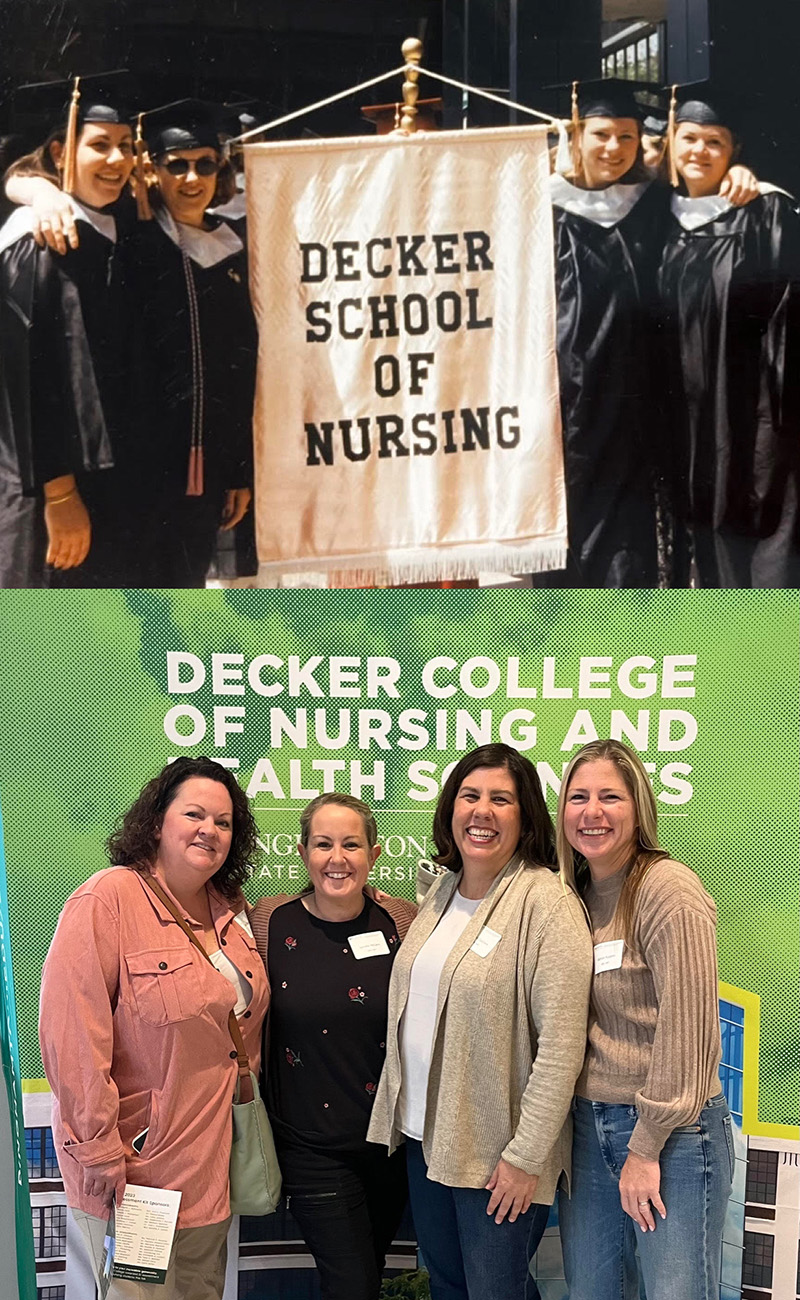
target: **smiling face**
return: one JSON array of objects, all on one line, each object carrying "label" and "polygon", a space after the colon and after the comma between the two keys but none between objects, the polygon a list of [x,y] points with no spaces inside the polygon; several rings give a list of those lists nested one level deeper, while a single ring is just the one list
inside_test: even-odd
[{"label": "smiling face", "polygon": [[[134,163],[132,131],[126,124],[90,123],[83,125],[77,144],[75,158],[75,198],[93,208],[102,208],[116,202],[132,172]],[[57,166],[61,164],[63,157],[63,146],[54,141],[50,151]]]},{"label": "smiling face", "polygon": [[497,874],[512,858],[518,846],[521,830],[521,811],[514,777],[506,767],[475,769],[465,777],[456,795],[452,815],[452,833],[454,842],[460,854],[465,871],[478,869],[483,874]]},{"label": "smiling face", "polygon": [[690,197],[701,197],[717,193],[720,185],[730,166],[734,151],[734,142],[732,134],[726,127],[701,125],[683,121],[676,129],[674,143],[675,162],[679,174],[685,183]]},{"label": "smiling face", "polygon": [[179,785],[171,802],[166,809],[158,836],[158,845],[154,867],[173,891],[200,888],[223,866],[231,846],[233,831],[233,807],[229,792],[222,783],[205,777],[190,777]]},{"label": "smiling face", "polygon": [[565,796],[564,815],[564,831],[569,844],[585,858],[593,878],[601,879],[616,873],[631,861],[637,842],[637,818],[634,800],[615,763],[607,759],[599,759],[580,764],[574,770]]},{"label": "smiling face", "polygon": [[631,168],[636,160],[640,141],[639,123],[633,118],[590,117],[582,124],[580,150],[585,182],[588,189],[602,189],[621,180]]},{"label": "smiling face", "polygon": [[[187,225],[202,226],[207,208],[211,205],[216,190],[219,159],[217,152],[211,146],[169,152],[157,159],[156,172],[160,192],[167,208],[174,220]],[[169,170],[169,163],[185,162],[189,165],[183,174],[175,175]],[[216,165],[210,174],[204,174],[212,163]],[[199,162],[201,173],[195,167]]]},{"label": "smiling face", "polygon": [[331,803],[319,808],[312,817],[307,845],[300,844],[298,848],[306,868],[317,899],[324,911],[326,903],[345,908],[360,904],[361,895],[369,873],[380,852],[379,846],[369,846],[363,818],[355,809]]}]

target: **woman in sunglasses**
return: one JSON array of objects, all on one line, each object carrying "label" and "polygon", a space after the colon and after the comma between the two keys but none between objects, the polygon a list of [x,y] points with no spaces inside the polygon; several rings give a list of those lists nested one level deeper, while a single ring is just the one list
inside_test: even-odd
[{"label": "woman in sunglasses", "polygon": [[207,211],[232,196],[235,184],[233,169],[220,153],[218,112],[210,105],[187,99],[143,115],[142,128],[151,164],[148,199],[155,220],[141,222],[136,242],[137,290],[135,373],[139,376],[137,422],[151,448],[148,482],[142,488],[152,511],[150,585],[173,587],[202,587],[212,558],[218,528],[233,529],[246,514],[252,495],[252,425],[257,337],[248,291],[246,250],[239,223],[230,224]]}]

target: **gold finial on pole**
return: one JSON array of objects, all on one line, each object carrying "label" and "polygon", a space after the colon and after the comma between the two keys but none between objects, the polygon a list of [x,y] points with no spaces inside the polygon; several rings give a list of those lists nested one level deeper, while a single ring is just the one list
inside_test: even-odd
[{"label": "gold finial on pole", "polygon": [[409,38],[402,43],[401,51],[406,61],[405,78],[402,88],[404,106],[400,124],[400,130],[410,133],[416,132],[417,102],[419,94],[418,80],[419,76],[419,65],[423,51],[422,42],[416,38]]}]

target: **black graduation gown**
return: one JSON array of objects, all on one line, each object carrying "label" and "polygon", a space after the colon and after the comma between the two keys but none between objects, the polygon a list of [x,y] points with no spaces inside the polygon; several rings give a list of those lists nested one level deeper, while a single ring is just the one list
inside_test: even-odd
[{"label": "black graduation gown", "polygon": [[647,587],[657,585],[655,467],[650,451],[656,403],[651,388],[651,342],[655,280],[668,200],[660,186],[649,183],[628,213],[610,227],[559,206],[554,191],[555,259],[557,307],[557,344],[565,465],[569,551],[567,570],[533,577],[535,586],[606,587]]},{"label": "black graduation gown", "polygon": [[[770,192],[741,208],[729,208],[690,230],[672,217],[658,280],[665,314],[665,353],[669,369],[671,452],[676,524],[688,537],[686,561],[678,584],[708,587],[792,587],[800,585],[800,549],[798,545],[798,445],[800,441],[800,215],[794,200],[779,192]],[[705,201],[684,202],[684,212]]]},{"label": "black graduation gown", "polygon": [[[205,265],[185,254],[157,220],[141,223],[132,246],[138,287],[136,370],[138,378],[137,425],[147,446],[148,479],[142,490],[150,524],[149,585],[171,587],[203,587],[211,561],[227,488],[253,487],[252,425],[257,351],[257,333],[248,290],[246,246],[223,256],[212,265]],[[204,491],[202,496],[187,496],[186,491],[193,425],[202,429]],[[225,224],[211,219],[212,232]],[[241,224],[235,229],[241,240]]]},{"label": "black graduation gown", "polygon": [[[12,587],[136,585],[138,578],[135,541],[129,532],[130,513],[123,489],[128,432],[128,318],[117,243],[87,220],[78,220],[80,247],[61,256],[37,247],[29,234],[22,233],[25,217],[12,217],[22,232],[0,254],[0,585]],[[63,572],[46,569],[42,489],[47,480],[73,473],[93,524],[90,554],[79,568]]]}]

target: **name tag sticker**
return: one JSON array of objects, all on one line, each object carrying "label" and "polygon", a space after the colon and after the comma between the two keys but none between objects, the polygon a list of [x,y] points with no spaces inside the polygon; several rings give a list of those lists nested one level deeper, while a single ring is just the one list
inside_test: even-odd
[{"label": "name tag sticker", "polygon": [[485,925],[472,945],[470,950],[485,958],[494,948],[503,936]]},{"label": "name tag sticker", "polygon": [[624,940],[615,940],[594,945],[594,970],[595,974],[605,971],[620,968],[622,964],[624,945]]},{"label": "name tag sticker", "polygon": [[389,954],[389,948],[384,933],[380,931],[376,931],[347,937],[354,957],[359,960],[370,957]]}]

